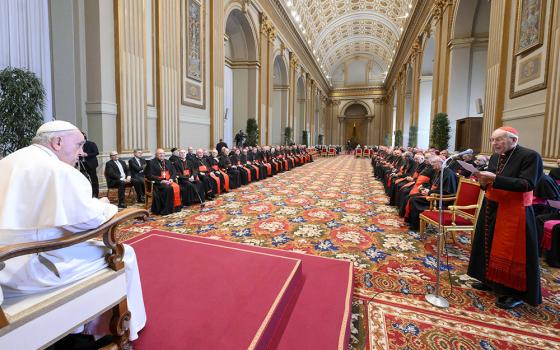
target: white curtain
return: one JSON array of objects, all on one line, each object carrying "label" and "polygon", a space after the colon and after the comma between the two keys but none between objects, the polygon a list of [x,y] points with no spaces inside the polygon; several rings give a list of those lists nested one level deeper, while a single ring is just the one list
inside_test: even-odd
[{"label": "white curtain", "polygon": [[46,92],[44,115],[45,122],[53,119],[51,50],[50,41],[49,9],[48,0],[0,0],[0,69],[10,66],[29,70],[35,73],[42,82]]}]

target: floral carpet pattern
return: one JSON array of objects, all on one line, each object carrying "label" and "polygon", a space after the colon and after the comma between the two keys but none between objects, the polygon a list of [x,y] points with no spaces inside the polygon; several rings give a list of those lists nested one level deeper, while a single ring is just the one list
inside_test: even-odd
[{"label": "floral carpet pattern", "polygon": [[154,229],[164,230],[347,260],[354,264],[355,286],[350,344],[349,349],[396,349],[405,350],[428,349],[560,349],[560,270],[548,267],[544,262],[541,267],[544,303],[536,308],[524,305],[508,312],[494,306],[495,298],[492,294],[475,290],[469,286],[472,281],[466,274],[470,248],[470,234],[458,234],[456,243],[448,242],[441,266],[442,293],[450,301],[450,308],[445,310],[436,308],[425,302],[424,295],[434,289],[436,264],[435,238],[432,234],[423,240],[417,233],[407,229],[393,207],[388,206],[382,184],[373,178],[369,160],[343,156],[324,158],[266,180],[254,183],[218,197],[204,206],[193,206],[166,217],[153,216],[146,222],[133,222],[122,227],[122,232],[127,239]]}]

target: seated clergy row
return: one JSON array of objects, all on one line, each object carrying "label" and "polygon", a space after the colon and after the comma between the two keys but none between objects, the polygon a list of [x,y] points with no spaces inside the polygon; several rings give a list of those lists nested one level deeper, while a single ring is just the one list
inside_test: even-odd
[{"label": "seated clergy row", "polygon": [[157,149],[154,158],[147,161],[143,159],[141,150],[135,150],[133,158],[129,159],[127,167],[126,162],[119,160],[117,152],[111,152],[111,160],[106,163],[105,174],[109,188],[119,188],[119,207],[126,207],[124,202],[126,185],[130,183],[135,188],[138,202],[144,202],[144,178],[153,188],[153,199],[151,209],[154,214],[165,215],[178,211],[184,206],[197,203],[203,203],[221,193],[230,191],[243,185],[266,178],[312,161],[311,155],[307,153],[306,146],[299,146],[261,147],[248,147],[241,149],[235,148],[231,151],[225,147],[221,148],[221,155],[217,150],[207,151],[199,148],[195,154],[192,147],[174,152],[169,159],[165,159],[165,150]]},{"label": "seated clergy row", "polygon": [[[427,196],[436,197],[441,189],[444,194],[455,194],[459,175],[475,180],[484,192],[480,208],[480,215],[475,217],[474,230],[471,236],[471,254],[466,274],[476,280],[470,285],[475,289],[492,292],[497,295],[496,306],[503,309],[513,309],[525,303],[537,307],[542,301],[539,253],[541,249],[552,253],[547,262],[553,266],[555,250],[553,236],[554,232],[542,223],[549,218],[546,214],[537,214],[549,211],[556,213],[560,194],[556,179],[557,172],[553,170],[549,175],[544,174],[542,157],[537,152],[519,145],[519,131],[509,126],[502,126],[491,133],[490,142],[493,152],[492,156],[463,157],[464,162],[471,163],[472,174],[461,167],[454,160],[441,172],[442,166],[449,155],[447,151],[408,149],[394,149],[381,146],[375,147],[372,162],[375,176],[383,183],[392,205],[399,205],[399,212],[414,230],[418,229],[421,212],[428,209]],[[551,204],[555,204],[550,209],[546,206]]]},{"label": "seated clergy row", "polygon": [[[462,168],[454,159],[443,172],[443,182],[441,178],[441,167],[448,154],[447,150],[439,151],[432,149],[423,152],[417,149],[392,149],[381,146],[375,149],[372,161],[375,176],[382,181],[386,192],[390,199],[390,205],[397,206],[399,210],[399,215],[404,218],[412,230],[418,230],[420,214],[430,206],[426,196],[434,193],[439,194],[441,185],[444,195],[454,194],[457,190],[458,176],[470,177],[471,173]],[[487,163],[487,157],[481,155],[476,157],[471,154],[462,155],[462,160],[474,166],[480,170],[484,170]]]}]

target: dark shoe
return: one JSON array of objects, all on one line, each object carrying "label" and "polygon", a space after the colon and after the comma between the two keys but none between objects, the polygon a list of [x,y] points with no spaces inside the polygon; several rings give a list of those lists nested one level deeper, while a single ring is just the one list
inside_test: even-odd
[{"label": "dark shoe", "polygon": [[482,291],[491,291],[492,289],[491,287],[484,283],[480,282],[475,282],[471,284],[472,288]]},{"label": "dark shoe", "polygon": [[500,296],[496,301],[496,306],[502,309],[504,309],[508,310],[513,309],[523,304],[523,301],[517,298],[509,296]]},{"label": "dark shoe", "polygon": [[119,203],[118,206],[118,208],[122,208],[123,209],[127,207],[125,203]]}]

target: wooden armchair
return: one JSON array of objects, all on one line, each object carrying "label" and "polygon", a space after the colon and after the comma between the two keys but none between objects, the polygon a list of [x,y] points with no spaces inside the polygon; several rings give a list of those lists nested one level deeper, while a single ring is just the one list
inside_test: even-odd
[{"label": "wooden armchair", "polygon": [[140,209],[127,209],[118,213],[111,219],[96,229],[51,240],[16,244],[0,247],[0,269],[4,268],[4,261],[19,256],[38,253],[63,248],[101,236],[106,247],[110,248],[110,252],[106,257],[109,266],[88,277],[66,286],[40,293],[2,300],[0,291],[0,349],[41,349],[46,348],[73,331],[77,327],[95,318],[112,308],[112,316],[110,327],[115,342],[111,347],[121,349],[128,343],[130,314],[127,304],[126,285],[123,257],[124,247],[118,240],[116,229],[118,224],[129,219],[148,216],[148,212]]},{"label": "wooden armchair", "polygon": [[[447,209],[443,211],[443,233],[451,232],[453,241],[455,242],[454,231],[471,231],[473,235],[484,195],[484,191],[480,188],[480,184],[476,181],[460,177],[458,189],[456,195],[443,195],[442,202],[454,202]],[[420,218],[420,236],[424,238],[424,232],[427,224],[433,225],[439,227],[439,212],[437,205],[439,202],[439,195],[434,194],[427,197],[430,202],[430,208],[421,213]]]},{"label": "wooden armchair", "polygon": [[360,148],[356,148],[355,152],[355,156],[358,157],[362,157],[362,149]]},{"label": "wooden armchair", "polygon": [[147,211],[150,208],[151,200],[153,201],[153,186],[154,182],[144,178],[145,192],[145,200],[144,207]]},{"label": "wooden armchair", "polygon": [[322,157],[326,157],[328,156],[327,152],[327,148],[325,147],[324,146],[321,150],[321,155]]},{"label": "wooden armchair", "polygon": [[332,157],[336,156],[336,151],[335,147],[330,147],[328,153],[329,158],[331,155]]}]

